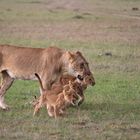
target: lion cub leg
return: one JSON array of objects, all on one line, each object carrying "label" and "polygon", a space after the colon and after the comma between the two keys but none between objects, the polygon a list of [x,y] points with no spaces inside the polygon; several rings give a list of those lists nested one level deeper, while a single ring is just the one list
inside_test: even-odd
[{"label": "lion cub leg", "polygon": [[59,115],[60,117],[60,109],[56,104],[54,107],[54,114],[55,120]]},{"label": "lion cub leg", "polygon": [[36,113],[38,113],[41,107],[40,108],[39,104],[36,104],[34,110],[33,116],[35,116]]},{"label": "lion cub leg", "polygon": [[60,109],[60,113],[59,111],[60,115],[64,115],[65,113],[63,109]]},{"label": "lion cub leg", "polygon": [[41,95],[39,99],[39,100],[35,105],[33,116],[35,116],[35,114],[39,112],[40,109],[43,105],[44,104],[43,95]]},{"label": "lion cub leg", "polygon": [[54,107],[49,105],[50,106],[47,106],[48,115],[51,117],[54,117]]},{"label": "lion cub leg", "polygon": [[14,79],[10,77],[6,71],[3,71],[2,74],[2,80],[3,78],[2,83],[0,90],[0,108],[5,109],[9,108],[8,107],[4,102],[4,96],[6,92],[10,87],[12,84],[14,80]]}]

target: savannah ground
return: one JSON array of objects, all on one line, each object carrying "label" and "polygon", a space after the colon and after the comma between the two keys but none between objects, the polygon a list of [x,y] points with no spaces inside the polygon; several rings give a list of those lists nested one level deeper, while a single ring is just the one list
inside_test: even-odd
[{"label": "savannah ground", "polygon": [[55,0],[0,0],[0,44],[7,44],[23,46],[40,47],[47,47],[51,45],[55,45],[65,49],[74,51],[79,50],[82,52],[89,62],[91,70],[94,74],[96,81],[96,85],[87,89],[85,93],[85,101],[80,107],[67,109],[67,116],[54,120],[53,118],[49,118],[44,107],[38,116],[33,117],[33,107],[29,104],[33,99],[34,95],[39,96],[38,81],[15,81],[13,85],[8,91],[6,95],[6,101],[11,107],[10,111],[4,111],[0,110],[0,140],[39,140],[95,140],[140,140],[140,55],[140,0],[63,0],[59,1]]}]

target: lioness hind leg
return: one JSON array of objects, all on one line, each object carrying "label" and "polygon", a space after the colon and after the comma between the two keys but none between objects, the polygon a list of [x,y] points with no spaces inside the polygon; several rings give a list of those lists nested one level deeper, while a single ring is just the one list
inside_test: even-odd
[{"label": "lioness hind leg", "polygon": [[8,106],[4,103],[4,96],[6,92],[10,87],[12,84],[14,80],[14,79],[10,77],[6,71],[3,71],[2,74],[2,83],[0,87],[0,108],[5,109],[7,109]]}]

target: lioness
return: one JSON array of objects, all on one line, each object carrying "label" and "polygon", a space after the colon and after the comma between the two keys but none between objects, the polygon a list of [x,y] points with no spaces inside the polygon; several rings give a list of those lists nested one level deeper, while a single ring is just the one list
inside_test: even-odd
[{"label": "lioness", "polygon": [[34,115],[38,112],[39,112],[40,108],[44,105],[45,105],[48,111],[49,116],[53,117],[54,116],[56,118],[62,114],[64,113],[64,109],[71,104],[72,105],[74,106],[79,104],[78,103],[77,101],[79,97],[75,89],[74,90],[74,86],[72,82],[70,80],[69,84],[65,85],[63,89],[63,91],[62,91],[58,94],[52,94],[53,90],[47,90],[43,88],[41,79],[40,78],[38,74],[35,74],[38,79],[38,81],[39,81],[42,92],[41,97],[40,95],[38,102],[37,101],[35,105],[34,104],[35,109],[34,107],[34,112],[33,116]]},{"label": "lioness", "polygon": [[2,83],[0,90],[0,106],[3,110],[7,108],[7,106],[4,102],[4,95],[6,92],[10,87],[15,79],[30,80],[36,80],[36,78],[34,74],[36,73],[41,76],[40,77],[42,82],[43,87],[46,89],[50,89],[52,84],[59,78],[62,74],[67,73],[70,75],[74,76],[82,80],[85,76],[90,74],[90,70],[87,61],[79,51],[74,53],[74,52],[65,51],[61,49],[56,47],[40,48],[33,48],[19,47],[8,45],[0,45],[0,71],[2,75],[3,80]]}]

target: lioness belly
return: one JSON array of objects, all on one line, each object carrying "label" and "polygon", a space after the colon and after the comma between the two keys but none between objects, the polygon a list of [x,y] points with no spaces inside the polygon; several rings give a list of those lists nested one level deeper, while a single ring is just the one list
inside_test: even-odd
[{"label": "lioness belly", "polygon": [[21,74],[17,73],[19,74],[13,72],[9,70],[7,70],[8,75],[12,78],[15,79],[28,80],[37,80],[37,79],[34,74]]}]

